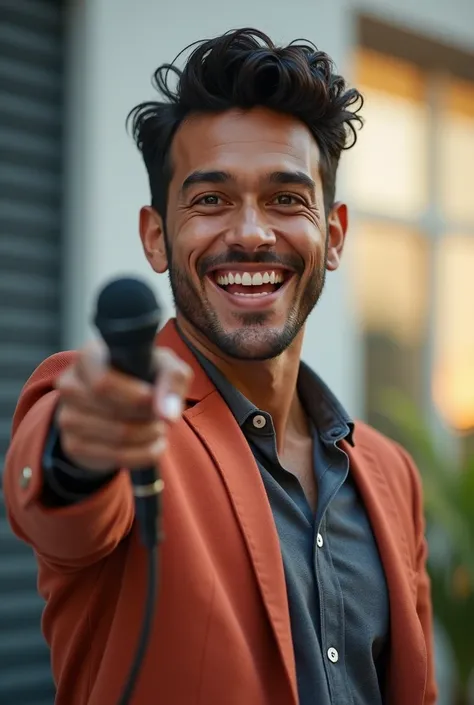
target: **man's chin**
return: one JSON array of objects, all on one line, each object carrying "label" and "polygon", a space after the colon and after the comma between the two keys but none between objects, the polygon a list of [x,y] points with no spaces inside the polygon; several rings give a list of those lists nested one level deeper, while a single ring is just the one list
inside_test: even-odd
[{"label": "man's chin", "polygon": [[291,343],[295,336],[284,327],[278,328],[271,328],[255,322],[237,329],[216,331],[208,337],[213,339],[214,344],[226,355],[235,359],[244,360],[262,361],[275,358],[282,354]]}]

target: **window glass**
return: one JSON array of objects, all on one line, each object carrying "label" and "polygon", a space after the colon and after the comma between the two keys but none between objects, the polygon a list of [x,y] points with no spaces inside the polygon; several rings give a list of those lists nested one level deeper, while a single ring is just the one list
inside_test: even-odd
[{"label": "window glass", "polygon": [[361,51],[356,62],[357,86],[363,94],[365,101],[363,111],[365,126],[359,131],[357,145],[347,153],[352,201],[360,211],[410,218],[420,215],[426,208],[428,199],[427,158],[428,128],[428,112],[426,104],[426,82],[424,74],[410,64],[369,51]]}]

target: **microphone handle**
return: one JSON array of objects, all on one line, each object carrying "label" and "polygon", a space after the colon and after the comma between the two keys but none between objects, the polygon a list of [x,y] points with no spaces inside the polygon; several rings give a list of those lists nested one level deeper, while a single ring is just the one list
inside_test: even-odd
[{"label": "microphone handle", "polygon": [[153,383],[155,379],[155,375],[156,371],[153,364],[153,348],[150,350],[150,346],[147,342],[146,344],[129,346],[108,345],[109,357],[109,361],[111,366],[118,371],[149,383]]},{"label": "microphone handle", "polygon": [[[136,511],[136,516],[143,545],[148,548],[153,548],[162,538],[160,531],[161,505],[161,495],[163,488],[163,481],[158,477],[158,467],[149,467],[147,468],[130,468]],[[154,381],[156,371],[153,364],[153,349],[149,344],[123,347],[119,346],[109,346],[109,361],[111,366],[118,371],[149,383]]]}]

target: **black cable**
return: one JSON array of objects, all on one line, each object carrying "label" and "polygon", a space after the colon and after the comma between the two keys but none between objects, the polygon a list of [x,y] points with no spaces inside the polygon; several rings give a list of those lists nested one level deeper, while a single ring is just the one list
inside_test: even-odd
[{"label": "black cable", "polygon": [[118,705],[130,705],[143,662],[144,657],[146,653],[153,627],[156,602],[156,595],[158,587],[158,562],[159,556],[157,546],[147,546],[147,590],[144,613],[138,642],[132,665],[130,669],[124,689],[119,700]]}]

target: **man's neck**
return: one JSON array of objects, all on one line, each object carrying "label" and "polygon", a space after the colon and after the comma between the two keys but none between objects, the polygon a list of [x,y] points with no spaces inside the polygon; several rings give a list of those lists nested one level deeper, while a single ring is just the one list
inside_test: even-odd
[{"label": "man's neck", "polygon": [[283,447],[288,433],[299,435],[307,435],[307,418],[297,394],[297,384],[303,335],[302,329],[289,348],[276,358],[261,361],[241,360],[227,356],[195,329],[185,320],[178,316],[178,325],[182,332],[195,348],[215,365],[229,381],[235,387],[258,408],[269,413],[273,419],[279,450]]}]

